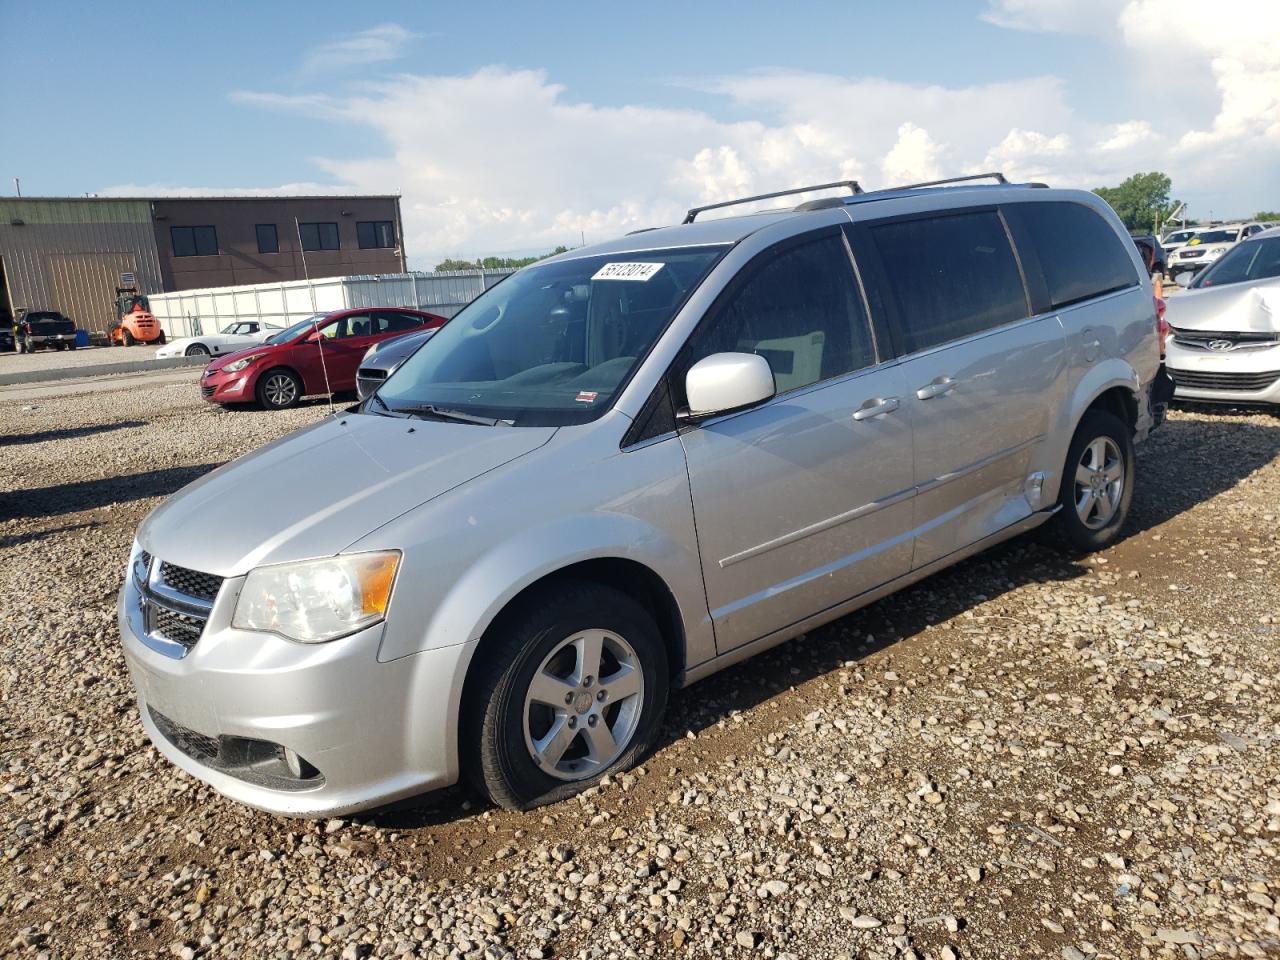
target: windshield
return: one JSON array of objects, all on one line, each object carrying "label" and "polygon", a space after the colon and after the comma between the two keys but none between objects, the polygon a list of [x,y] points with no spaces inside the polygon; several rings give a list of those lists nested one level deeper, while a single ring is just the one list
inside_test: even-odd
[{"label": "windshield", "polygon": [[378,390],[377,397],[392,410],[410,411],[427,406],[528,426],[566,425],[591,421],[603,413],[682,304],[723,253],[725,247],[702,247],[586,257],[526,267],[478,297],[417,351]]},{"label": "windshield", "polygon": [[294,324],[268,338],[264,342],[268,344],[278,344],[287,342],[297,337],[314,326],[324,322],[327,314],[317,314]]},{"label": "windshield", "polygon": [[1216,243],[1233,242],[1237,239],[1238,231],[1234,229],[1228,230],[1212,230],[1204,231],[1198,234],[1195,239],[1202,245]]},{"label": "windshield", "polygon": [[1163,241],[1165,245],[1185,242],[1195,235],[1195,230],[1185,230],[1183,231],[1177,231],[1168,235]]},{"label": "windshield", "polygon": [[1201,273],[1190,285],[1193,289],[1280,277],[1280,236],[1272,238],[1251,241],[1234,247]]}]

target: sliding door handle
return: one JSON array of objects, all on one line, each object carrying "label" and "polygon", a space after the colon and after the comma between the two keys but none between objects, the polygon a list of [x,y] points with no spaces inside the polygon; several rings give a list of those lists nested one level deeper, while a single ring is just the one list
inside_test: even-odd
[{"label": "sliding door handle", "polygon": [[889,414],[899,408],[899,398],[895,397],[886,398],[871,398],[864,402],[852,415],[854,421],[860,421]]},{"label": "sliding door handle", "polygon": [[956,381],[951,377],[944,375],[936,378],[928,384],[916,390],[916,397],[921,400],[927,400],[946,395],[955,389]]}]

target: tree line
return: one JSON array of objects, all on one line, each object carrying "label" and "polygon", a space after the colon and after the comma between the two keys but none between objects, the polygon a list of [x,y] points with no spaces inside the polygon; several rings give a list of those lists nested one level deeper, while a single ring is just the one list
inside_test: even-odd
[{"label": "tree line", "polygon": [[[1099,187],[1093,191],[1111,205],[1127,228],[1134,233],[1156,233],[1166,225],[1170,215],[1176,211],[1181,203],[1170,198],[1172,182],[1166,174],[1157,171],[1133,174],[1116,187]],[[1251,219],[1258,221],[1280,221],[1280,212],[1262,210],[1255,213]]]},{"label": "tree line", "polygon": [[450,271],[492,269],[517,269],[539,261],[568,251],[568,247],[561,245],[549,252],[539,255],[520,258],[500,257],[486,257],[470,260],[448,258],[435,265],[434,271]]}]

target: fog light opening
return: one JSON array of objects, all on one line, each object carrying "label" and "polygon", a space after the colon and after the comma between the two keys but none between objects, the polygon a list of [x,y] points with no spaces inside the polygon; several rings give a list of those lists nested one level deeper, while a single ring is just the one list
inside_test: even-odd
[{"label": "fog light opening", "polygon": [[310,779],[316,776],[318,772],[315,768],[293,750],[287,747],[282,749],[284,762],[293,776],[299,779]]}]

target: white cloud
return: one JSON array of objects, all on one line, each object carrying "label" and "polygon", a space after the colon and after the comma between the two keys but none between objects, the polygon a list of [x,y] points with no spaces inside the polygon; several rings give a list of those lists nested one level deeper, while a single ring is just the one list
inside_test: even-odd
[{"label": "white cloud", "polygon": [[919,182],[940,179],[944,176],[937,160],[943,149],[934,142],[927,131],[909,122],[899,127],[897,140],[880,165],[886,182]]},{"label": "white cloud", "polygon": [[304,57],[301,68],[302,74],[313,74],[358,65],[391,61],[400,57],[408,43],[419,36],[397,24],[386,23],[363,30],[346,37],[313,47]]},{"label": "white cloud", "polygon": [[[992,0],[986,19],[1025,30],[1093,30],[1100,42],[1113,43],[1124,69],[1173,72],[1210,99],[1203,123],[1177,123],[1160,103],[1146,116],[1099,124],[1072,109],[1063,79],[1045,75],[959,88],[781,70],[761,70],[702,82],[699,90],[728,100],[739,120],[725,121],[706,111],[573,101],[544,71],[488,67],[463,76],[401,74],[344,95],[315,90],[295,95],[268,91],[233,94],[238,103],[313,117],[341,128],[363,128],[357,139],[372,145],[363,157],[314,161],[329,182],[233,192],[255,193],[402,192],[407,248],[414,266],[428,266],[445,256],[523,253],[613,236],[636,228],[678,222],[687,206],[809,183],[855,178],[870,189],[923,179],[1001,170],[1012,179],[1088,188],[1117,182],[1138,170],[1168,171],[1180,196],[1194,195],[1197,212],[1248,213],[1257,206],[1274,206],[1280,158],[1280,5],[1218,0],[1210,18],[1191,0]],[[396,26],[380,39],[352,38],[348,55],[380,60],[407,38]],[[213,194],[233,191],[127,186],[111,192]]]}]

